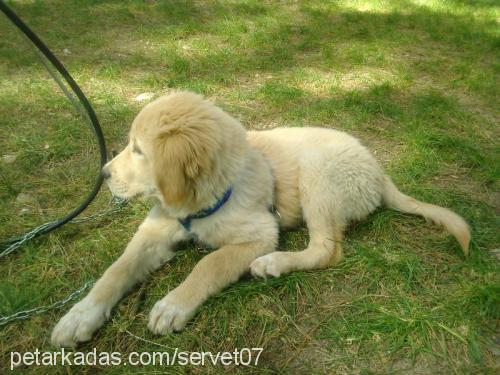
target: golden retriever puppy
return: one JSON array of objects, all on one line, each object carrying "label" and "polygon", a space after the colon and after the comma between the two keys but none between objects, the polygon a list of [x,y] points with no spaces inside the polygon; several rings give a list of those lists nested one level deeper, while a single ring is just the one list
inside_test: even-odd
[{"label": "golden retriever puppy", "polygon": [[[171,258],[173,246],[180,241],[194,238],[216,249],[198,263],[186,280],[157,302],[150,313],[148,328],[157,335],[182,330],[207,298],[237,280],[247,271],[258,277],[277,276],[293,271],[317,269],[337,264],[342,258],[341,242],[344,228],[350,221],[362,219],[381,205],[410,213],[421,215],[443,226],[456,238],[467,255],[470,236],[466,222],[450,210],[416,200],[400,192],[379,166],[369,151],[350,135],[336,130],[317,128],[284,128],[267,131],[246,131],[238,121],[202,97],[188,92],[177,92],[146,105],[133,122],[126,148],[103,168],[103,174],[113,195],[128,199],[141,195],[153,199],[156,203],[118,260],[110,266],[85,298],[76,304],[56,325],[51,336],[54,345],[69,346],[88,340],[109,316],[113,307],[129,289]],[[308,225],[310,240],[306,249],[298,252],[275,251],[280,227],[294,227],[304,222]]]}]

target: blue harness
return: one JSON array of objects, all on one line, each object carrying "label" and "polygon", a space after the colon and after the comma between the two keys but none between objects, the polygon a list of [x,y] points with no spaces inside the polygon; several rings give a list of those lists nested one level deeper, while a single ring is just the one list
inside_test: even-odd
[{"label": "blue harness", "polygon": [[208,217],[216,212],[227,202],[230,197],[232,193],[232,187],[229,187],[213,206],[206,209],[201,210],[182,219],[178,219],[179,223],[189,232],[191,225],[191,221],[194,219],[200,219]]}]

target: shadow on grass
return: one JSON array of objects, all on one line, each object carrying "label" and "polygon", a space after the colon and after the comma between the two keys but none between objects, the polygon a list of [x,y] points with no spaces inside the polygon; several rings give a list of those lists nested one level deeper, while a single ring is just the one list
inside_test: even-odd
[{"label": "shadow on grass", "polygon": [[[374,49],[358,47],[372,45],[383,50],[405,47],[417,56],[435,48],[428,43],[440,43],[447,50],[451,49],[473,59],[484,60],[484,54],[491,54],[499,44],[494,32],[496,27],[495,20],[481,21],[470,16],[435,11],[409,2],[401,2],[401,9],[389,13],[359,12],[333,5],[327,7],[304,4],[297,7],[282,7],[278,5],[254,3],[201,3],[189,1],[158,2],[153,4],[123,1],[72,1],[26,2],[12,6],[53,48],[61,50],[71,44],[75,50],[86,50],[86,54],[75,54],[67,60],[77,60],[83,65],[90,63],[107,64],[106,55],[113,60],[113,53],[131,47],[137,49],[128,51],[130,55],[120,61],[126,65],[136,64],[138,58],[143,59],[143,66],[151,66],[154,71],[161,63],[170,73],[170,83],[181,85],[200,75],[240,73],[250,75],[259,70],[279,71],[293,66],[324,65],[330,60],[336,68],[344,63],[353,64],[373,63]],[[227,49],[220,49],[215,42],[206,55],[190,58],[179,49],[167,48],[157,53],[143,50],[147,42],[155,42],[160,45],[194,37],[204,37],[219,36],[228,44]],[[14,48],[7,33],[7,39],[0,45],[0,54],[12,56],[6,49]],[[17,69],[27,61],[20,56],[14,60]],[[276,12],[282,12],[284,17],[276,18]]]}]

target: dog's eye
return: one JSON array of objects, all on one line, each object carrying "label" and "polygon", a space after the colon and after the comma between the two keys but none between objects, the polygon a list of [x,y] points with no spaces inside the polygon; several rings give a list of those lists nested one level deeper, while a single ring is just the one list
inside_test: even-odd
[{"label": "dog's eye", "polygon": [[133,146],[132,152],[137,154],[139,155],[143,155],[143,153],[141,149],[135,144]]}]

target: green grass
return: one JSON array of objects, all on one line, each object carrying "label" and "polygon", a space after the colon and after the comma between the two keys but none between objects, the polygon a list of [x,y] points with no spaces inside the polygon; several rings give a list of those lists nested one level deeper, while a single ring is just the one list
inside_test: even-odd
[{"label": "green grass", "polygon": [[[173,88],[188,88],[213,98],[250,129],[319,125],[343,129],[360,137],[371,149],[402,190],[420,199],[451,208],[466,218],[472,227],[471,257],[464,260],[455,241],[440,230],[416,217],[381,209],[364,221],[350,226],[345,243],[346,259],[336,268],[312,272],[301,272],[265,282],[245,278],[208,301],[183,333],[155,338],[146,330],[147,316],[155,301],[182,281],[205,252],[190,244],[143,286],[133,290],[115,309],[111,319],[82,350],[119,351],[152,351],[164,348],[138,340],[134,335],[185,351],[223,351],[241,347],[265,347],[258,367],[231,369],[259,373],[491,373],[498,371],[500,300],[499,263],[489,252],[500,247],[498,229],[499,199],[498,91],[500,6],[494,1],[326,1],[288,2],[266,1],[142,1],[52,0],[9,3],[58,55],[94,105],[110,148],[123,147],[130,123],[143,104],[133,99],[142,92],[164,93]],[[63,215],[79,203],[91,186],[98,169],[98,154],[90,131],[51,80],[27,44],[11,24],[0,15],[0,118],[3,124],[0,139],[0,240],[16,236],[35,226]],[[55,302],[90,280],[95,280],[116,259],[147,212],[148,203],[135,202],[116,214],[80,224],[72,224],[28,244],[0,262],[0,315]],[[0,328],[0,369],[8,367],[10,351],[53,350],[48,340],[52,327],[68,306]],[[300,250],[307,244],[307,230],[301,229],[281,234],[280,249]],[[109,193],[104,189],[85,214],[97,213],[109,207]],[[218,373],[230,368],[175,368],[171,372]],[[110,373],[124,373],[123,367],[90,368],[73,369],[87,374],[103,368]],[[47,367],[18,368],[18,372],[47,373]],[[131,372],[163,372],[164,368],[127,368]],[[29,203],[15,201],[21,192],[31,196]],[[15,155],[15,162],[6,163],[4,155]]]}]

